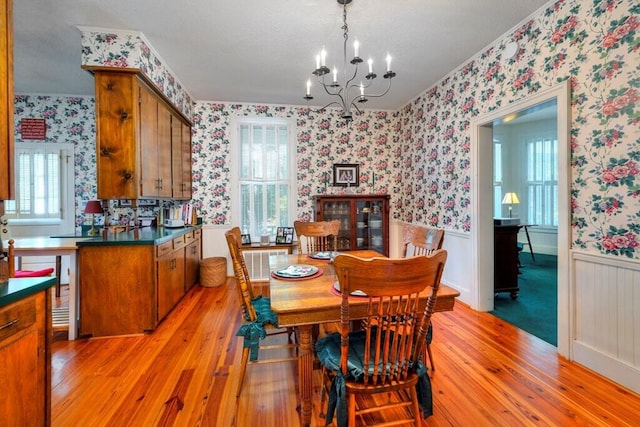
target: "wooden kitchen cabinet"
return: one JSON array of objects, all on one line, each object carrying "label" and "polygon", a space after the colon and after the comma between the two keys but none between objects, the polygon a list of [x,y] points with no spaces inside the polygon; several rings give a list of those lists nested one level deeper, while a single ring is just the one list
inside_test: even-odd
[{"label": "wooden kitchen cabinet", "polygon": [[157,283],[158,305],[158,320],[164,318],[183,296],[185,291],[185,251],[184,253],[185,241],[184,236],[180,236],[179,238],[175,238],[171,241],[157,247],[157,270],[158,278]]},{"label": "wooden kitchen cabinet", "polygon": [[0,308],[0,388],[3,392],[0,401],[0,418],[6,425],[23,426],[48,426],[51,422],[51,356],[50,347],[52,331],[51,324],[51,294],[48,288]]},{"label": "wooden kitchen cabinet", "polygon": [[12,0],[6,0],[0,8],[0,76],[3,76],[0,80],[0,218],[4,213],[4,200],[14,199],[14,153],[14,119],[13,64],[13,5]]},{"label": "wooden kitchen cabinet", "polygon": [[140,154],[141,166],[140,171],[141,177],[140,196],[147,198],[172,198],[172,139],[171,126],[172,114],[162,102],[150,89],[138,82],[140,116]]},{"label": "wooden kitchen cabinet", "polygon": [[[184,135],[191,132],[191,123],[137,72],[123,70],[103,69],[93,68],[95,80],[96,104],[98,199],[136,199],[140,198],[167,199],[173,198],[174,178],[189,179],[188,198],[183,191],[179,198],[188,200],[191,196],[191,157],[188,158],[188,165],[183,159],[182,153],[185,149]],[[177,120],[181,122],[180,132],[174,132],[172,127]],[[175,153],[180,153],[180,160],[172,158]]]},{"label": "wooden kitchen cabinet", "polygon": [[[135,244],[135,238],[128,242],[126,235],[135,236],[136,230],[117,234],[116,242],[82,242],[79,247],[80,336],[105,336],[134,334],[153,331],[191,287],[195,268],[199,269],[201,237],[201,229],[186,229],[185,234],[179,234],[167,241],[157,244]],[[196,253],[192,253],[192,247],[197,247]]]},{"label": "wooden kitchen cabinet", "polygon": [[316,221],[326,221],[339,220],[341,224],[338,239],[338,251],[361,250],[374,250],[386,256],[389,256],[389,195],[348,195],[320,195],[314,196]]},{"label": "wooden kitchen cabinet", "polygon": [[184,283],[185,289],[185,293],[199,281],[200,262],[202,257],[202,251],[201,247],[202,243],[201,238],[201,230],[199,229],[190,234],[185,235],[185,278]]},{"label": "wooden kitchen cabinet", "polygon": [[173,160],[172,170],[173,174],[172,179],[173,188],[172,193],[173,198],[179,200],[190,200],[192,196],[192,171],[191,166],[192,162],[191,149],[191,126],[174,114],[171,122],[172,140],[181,142],[172,144],[172,162]]}]

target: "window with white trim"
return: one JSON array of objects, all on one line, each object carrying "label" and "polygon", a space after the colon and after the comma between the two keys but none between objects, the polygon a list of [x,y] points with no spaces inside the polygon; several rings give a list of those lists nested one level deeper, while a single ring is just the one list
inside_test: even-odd
[{"label": "window with white trim", "polygon": [[[67,170],[67,158],[73,154],[68,154],[66,144],[37,143],[15,143],[15,200],[5,201],[5,210],[6,218],[20,220],[42,220],[61,219],[63,208],[63,187]],[[71,160],[71,169],[74,164]]]},{"label": "window with white trim", "polygon": [[498,218],[502,217],[502,206],[501,202],[502,198],[502,183],[503,179],[502,172],[502,144],[494,139],[493,163],[494,161],[493,167],[494,175],[493,182],[494,192],[494,217]]},{"label": "window with white trim", "polygon": [[241,120],[238,124],[238,181],[240,225],[242,232],[250,234],[253,241],[259,241],[261,235],[269,235],[273,242],[278,227],[291,226],[294,218],[295,174],[294,160],[295,156],[295,145],[291,137],[291,130],[288,121],[277,120]]},{"label": "window with white trim", "polygon": [[528,222],[542,226],[558,227],[558,142],[556,138],[535,138],[527,141],[526,145],[527,153]]}]

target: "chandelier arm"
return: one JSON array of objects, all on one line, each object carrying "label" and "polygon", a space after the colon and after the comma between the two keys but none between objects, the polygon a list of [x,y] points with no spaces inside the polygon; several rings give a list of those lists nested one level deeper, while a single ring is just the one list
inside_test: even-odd
[{"label": "chandelier arm", "polygon": [[376,98],[381,97],[387,94],[390,89],[391,85],[391,79],[389,79],[388,85],[386,89],[384,92],[377,94],[365,94],[364,96],[367,98]]},{"label": "chandelier arm", "polygon": [[334,104],[338,105],[336,106],[343,107],[341,106],[343,105],[336,101],[334,101],[324,105],[324,106],[314,110],[315,109],[312,109],[310,110],[316,113],[319,113],[326,109],[330,106]]}]

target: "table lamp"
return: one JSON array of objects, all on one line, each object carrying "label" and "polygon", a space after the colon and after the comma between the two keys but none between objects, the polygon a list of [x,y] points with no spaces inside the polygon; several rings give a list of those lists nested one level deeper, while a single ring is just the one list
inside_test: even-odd
[{"label": "table lamp", "polygon": [[502,204],[508,204],[509,206],[509,218],[512,218],[512,205],[515,204],[519,204],[519,200],[517,194],[514,192],[510,192],[505,194],[502,200]]},{"label": "table lamp", "polygon": [[95,200],[88,201],[84,210],[84,214],[92,214],[91,229],[87,233],[88,235],[93,236],[99,233],[95,226],[95,214],[102,214],[103,210],[100,201]]}]

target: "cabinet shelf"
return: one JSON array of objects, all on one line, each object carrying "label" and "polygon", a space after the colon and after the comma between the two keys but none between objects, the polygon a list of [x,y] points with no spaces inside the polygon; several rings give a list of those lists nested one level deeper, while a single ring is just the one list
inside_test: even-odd
[{"label": "cabinet shelf", "polygon": [[317,221],[324,221],[339,220],[341,224],[340,231],[338,235],[338,251],[363,250],[374,250],[386,256],[389,254],[389,195],[314,195],[316,213],[315,216]]}]

